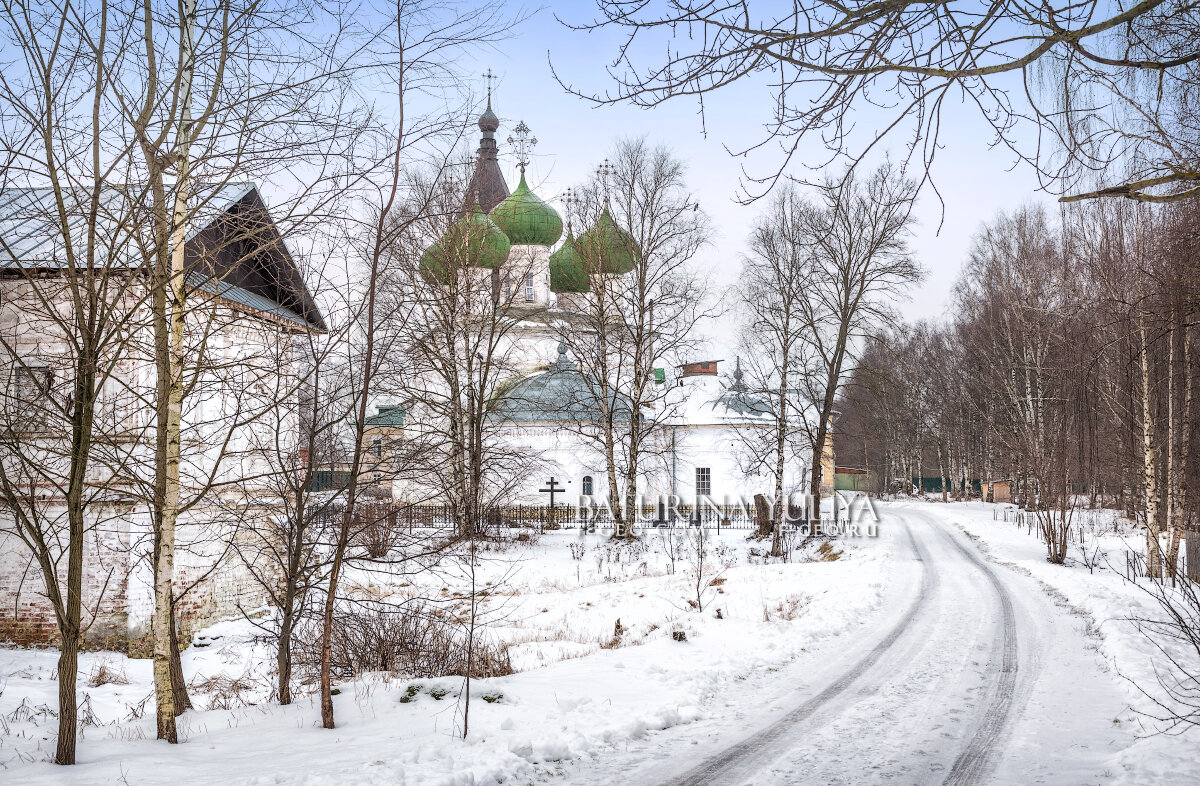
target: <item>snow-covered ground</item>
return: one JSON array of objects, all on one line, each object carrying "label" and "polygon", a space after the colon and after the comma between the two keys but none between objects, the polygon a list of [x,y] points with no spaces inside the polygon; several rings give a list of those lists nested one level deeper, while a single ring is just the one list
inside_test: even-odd
[{"label": "snow-covered ground", "polygon": [[[488,558],[478,580],[490,590],[487,636],[508,645],[517,674],[472,682],[471,734],[460,740],[462,679],[376,674],[338,687],[335,731],[319,729],[319,709],[307,695],[288,708],[269,702],[272,656],[246,621],[228,621],[205,630],[183,657],[199,710],[181,716],[182,745],[154,741],[150,664],[111,653],[88,653],[79,666],[86,724],[76,768],[53,767],[54,652],[0,649],[0,780],[7,783],[272,783],[309,784],[660,783],[705,766],[683,782],[828,783],[1199,783],[1195,738],[1157,735],[1137,711],[1146,702],[1129,681],[1154,674],[1144,641],[1122,618],[1147,598],[1111,571],[1047,565],[1036,538],[994,518],[993,505],[900,503],[880,507],[879,537],[844,538],[828,558],[810,548],[786,564],[762,564],[742,531],[720,533],[708,562],[719,580],[696,610],[692,567],[685,557],[672,565],[660,533],[649,533],[642,549],[614,548],[601,536],[560,531]],[[464,591],[462,574],[424,573],[390,581],[360,572],[351,578],[373,594],[449,596]],[[93,686],[102,665],[117,681]],[[625,632],[614,642],[617,619]]]}]

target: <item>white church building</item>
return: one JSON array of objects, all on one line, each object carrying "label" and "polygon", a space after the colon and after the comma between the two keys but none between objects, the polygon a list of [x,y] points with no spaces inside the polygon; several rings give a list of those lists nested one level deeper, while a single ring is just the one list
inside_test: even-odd
[{"label": "white church building", "polygon": [[[509,503],[575,505],[583,498],[599,501],[610,496],[606,464],[596,436],[601,418],[594,389],[571,353],[565,332],[584,329],[574,317],[593,294],[595,276],[613,279],[631,273],[637,264],[635,244],[606,208],[579,238],[569,231],[563,236],[564,223],[558,212],[534,193],[526,181],[522,161],[519,185],[511,193],[499,164],[495,133],[501,123],[489,105],[478,121],[481,138],[468,191],[469,214],[461,220],[484,235],[482,253],[494,253],[493,287],[505,301],[528,308],[528,315],[509,330],[506,356],[514,373],[492,406],[488,420],[510,447],[536,459],[534,471],[510,491]],[[747,390],[738,361],[732,369],[720,367],[723,361],[688,358],[656,358],[654,408],[643,412],[652,425],[648,448],[639,466],[639,489],[644,498],[676,497],[688,504],[703,496],[719,503],[773,493],[773,481],[749,468],[743,441],[756,439],[773,420],[768,408]],[[437,242],[422,257],[423,276],[435,285],[441,272]],[[790,466],[784,492],[802,491],[807,461]],[[397,481],[395,493],[403,498],[412,491]],[[516,127],[518,141],[529,133],[523,122]]]}]

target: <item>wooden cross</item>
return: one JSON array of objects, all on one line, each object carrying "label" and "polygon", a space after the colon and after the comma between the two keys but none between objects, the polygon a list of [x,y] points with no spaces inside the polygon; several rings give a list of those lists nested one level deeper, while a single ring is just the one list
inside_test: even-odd
[{"label": "wooden cross", "polygon": [[565,490],[565,488],[558,485],[555,478],[551,476],[546,488],[539,489],[539,493],[550,493],[550,505],[553,509],[555,505],[555,495]]}]

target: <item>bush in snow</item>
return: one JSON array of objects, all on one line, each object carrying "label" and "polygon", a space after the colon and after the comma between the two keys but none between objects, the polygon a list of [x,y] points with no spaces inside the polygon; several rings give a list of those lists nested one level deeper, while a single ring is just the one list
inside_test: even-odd
[{"label": "bush in snow", "polygon": [[[359,602],[342,606],[335,618],[332,640],[332,672],[336,679],[350,679],[368,672],[390,672],[413,677],[466,676],[467,650],[467,631],[443,609],[426,603],[412,602],[396,606],[378,602]],[[506,648],[481,640],[476,631],[471,677],[478,678],[501,676],[513,673]],[[298,637],[298,651],[301,670],[305,679],[316,681],[320,664],[319,627],[311,623],[303,628]]]}]

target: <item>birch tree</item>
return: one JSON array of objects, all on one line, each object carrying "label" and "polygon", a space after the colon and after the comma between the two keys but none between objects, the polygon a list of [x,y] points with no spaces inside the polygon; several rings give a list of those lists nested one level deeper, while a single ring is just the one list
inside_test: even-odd
[{"label": "birch tree", "polygon": [[608,503],[614,519],[614,538],[631,537],[638,512],[638,488],[647,473],[663,470],[655,460],[666,454],[667,444],[654,436],[671,414],[668,390],[654,381],[655,364],[681,361],[700,343],[695,327],[711,308],[705,286],[690,264],[709,239],[708,219],[687,188],[685,166],[665,146],[652,146],[642,138],[618,141],[612,154],[585,189],[574,219],[580,226],[600,227],[580,235],[576,246],[589,272],[590,290],[572,325],[560,335],[579,364],[588,388],[584,404],[602,414],[598,424],[587,424],[580,432],[602,454],[608,481]]},{"label": "birch tree", "polygon": [[918,186],[893,165],[886,162],[864,179],[851,174],[820,189],[820,208],[806,214],[808,242],[811,247],[808,297],[800,300],[806,345],[803,355],[806,361],[801,382],[812,407],[806,425],[813,453],[809,493],[814,527],[819,519],[821,491],[823,475],[821,458],[830,435],[835,406],[842,385],[853,364],[860,342],[882,328],[890,315],[892,301],[923,278],[923,271],[908,249],[907,240],[912,225],[911,210]]},{"label": "birch tree", "polygon": [[786,510],[785,467],[800,453],[797,442],[804,437],[800,371],[807,363],[801,356],[808,346],[805,336],[807,308],[801,304],[808,294],[814,251],[809,233],[814,206],[805,202],[795,190],[786,187],[773,196],[765,214],[757,220],[750,237],[750,251],[744,263],[740,297],[745,320],[742,337],[749,375],[749,389],[756,401],[762,401],[769,421],[765,435],[759,430],[748,431],[741,442],[751,470],[765,469],[773,481],[772,556],[781,556],[783,547],[782,522]]}]

